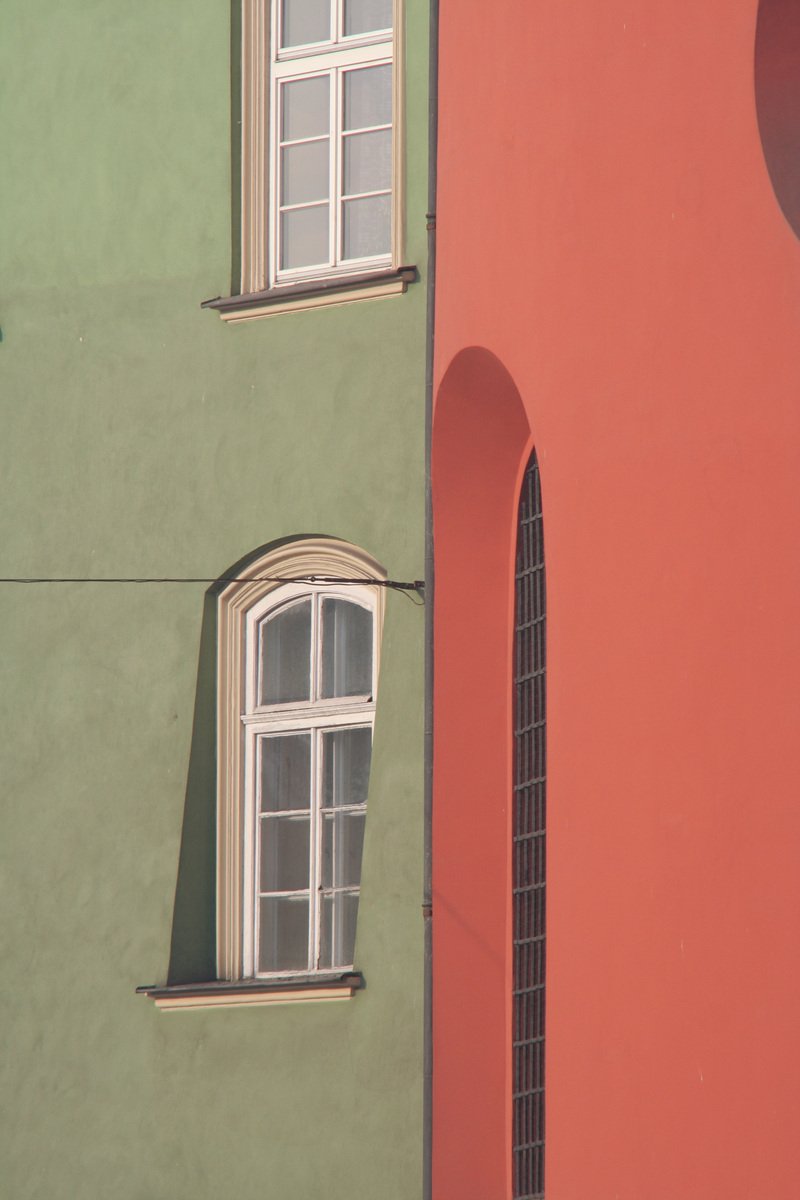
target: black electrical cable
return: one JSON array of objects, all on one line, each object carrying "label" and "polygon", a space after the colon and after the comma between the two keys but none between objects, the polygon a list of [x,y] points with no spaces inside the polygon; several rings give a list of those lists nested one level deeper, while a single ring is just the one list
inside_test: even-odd
[{"label": "black electrical cable", "polygon": [[406,591],[420,591],[424,589],[424,580],[409,582],[370,577],[355,578],[313,574],[299,576],[205,577],[0,577],[0,583],[38,584],[93,583],[183,584],[206,583],[210,584],[231,583],[271,582],[284,584],[293,583],[382,586],[391,589]]},{"label": "black electrical cable", "polygon": [[412,593],[416,593],[424,603],[424,580],[404,581],[371,577],[357,578],[315,574],[298,576],[255,576],[251,577],[231,576],[209,577],[0,577],[0,584],[40,585],[83,584],[199,584],[218,585],[261,583],[348,586],[366,585],[394,590],[407,595],[413,600]]}]

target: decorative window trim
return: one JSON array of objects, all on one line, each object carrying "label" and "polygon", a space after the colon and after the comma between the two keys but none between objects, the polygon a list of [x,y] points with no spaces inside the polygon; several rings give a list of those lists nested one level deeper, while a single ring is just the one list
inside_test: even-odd
[{"label": "decorative window trim", "polygon": [[[384,568],[369,555],[349,543],[327,538],[309,538],[279,546],[256,559],[237,575],[240,581],[226,586],[218,596],[218,676],[217,837],[217,973],[219,980],[234,981],[244,978],[244,838],[245,804],[244,771],[245,748],[241,716],[246,685],[244,648],[248,613],[269,595],[285,586],[276,579],[323,577],[310,585],[324,591],[326,577],[362,580],[368,589],[372,580],[387,578]],[[377,678],[385,602],[385,589],[373,584],[375,632],[375,670]]]},{"label": "decorative window trim", "polygon": [[[272,16],[272,0],[242,0],[242,64],[241,79],[242,113],[241,262],[240,298],[259,296],[266,292],[277,295],[292,283],[271,284],[269,267],[270,233],[273,217],[270,211],[270,147],[271,131],[270,95]],[[393,35],[391,44],[393,64],[393,107],[392,240],[390,269],[398,270],[403,260],[403,231],[405,222],[404,113],[403,81],[404,77],[404,0],[393,0]],[[366,273],[362,264],[349,271],[342,267],[310,275],[308,282],[338,280],[346,282],[349,277]],[[376,266],[375,274],[387,274],[387,264]],[[352,302],[354,295],[339,297],[339,302]]]}]

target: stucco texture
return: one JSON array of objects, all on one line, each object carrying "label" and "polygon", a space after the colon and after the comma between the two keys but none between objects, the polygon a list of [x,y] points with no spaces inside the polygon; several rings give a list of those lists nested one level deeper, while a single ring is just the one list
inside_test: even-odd
[{"label": "stucco texture", "polygon": [[[800,252],[796,201],[800,9],[778,0],[623,0],[494,4],[490,21],[478,0],[442,0],[436,336],[438,395],[433,434],[437,586],[434,844],[452,849],[434,860],[434,913],[439,913],[434,970],[435,1093],[433,1147],[436,1200],[506,1200],[511,1190],[510,835],[511,738],[497,732],[496,700],[510,708],[516,487],[533,445],[541,469],[547,585],[548,732],[546,1194],[549,1200],[795,1200],[798,1178],[800,811],[798,806],[800,678],[798,521]],[[467,543],[475,569],[470,608],[457,614],[462,645],[475,645],[469,690],[453,649],[446,599],[463,579]],[[456,518],[464,504],[474,516],[471,540]],[[475,861],[487,864],[480,891],[471,886]],[[478,768],[462,753],[482,736]]]},{"label": "stucco texture", "polygon": [[[195,1200],[418,1195],[421,1166],[421,962],[422,610],[395,593],[388,598],[356,955],[367,989],[346,1003],[162,1015],[133,988],[167,979],[169,961],[199,973],[213,954],[208,908],[213,890],[213,811],[192,812],[186,784],[207,801],[214,783],[213,642],[202,647],[204,585],[0,585],[3,926],[2,1195],[12,1200]],[[216,576],[258,546],[289,535],[323,532],[363,546],[401,580],[423,575],[424,282],[399,297],[227,327],[199,302],[231,290],[231,10],[217,1],[10,3],[5,7],[0,69],[3,93],[2,279],[0,576]],[[409,0],[407,10],[407,259],[424,277],[427,47],[425,4]],[[195,870],[180,913],[187,946],[171,946],[178,860]]]}]

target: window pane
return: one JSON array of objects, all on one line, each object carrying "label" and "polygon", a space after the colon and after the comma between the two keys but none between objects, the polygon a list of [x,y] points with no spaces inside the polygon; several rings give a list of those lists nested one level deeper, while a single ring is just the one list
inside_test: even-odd
[{"label": "window pane", "polygon": [[368,791],[372,737],[370,728],[361,727],[331,731],[323,733],[323,807],[330,808],[366,803]]},{"label": "window pane", "polygon": [[260,860],[260,891],[300,891],[309,887],[309,850],[310,822],[309,817],[261,817],[260,826],[261,849]]},{"label": "window pane", "polygon": [[389,253],[391,249],[391,196],[385,195],[353,200],[343,202],[343,259],[371,257]]},{"label": "window pane", "polygon": [[353,965],[357,915],[359,894],[341,893],[333,896],[323,896],[322,905],[320,951],[320,967],[343,967]]},{"label": "window pane", "polygon": [[[329,138],[318,141],[303,143],[283,147],[281,151],[281,203],[285,205],[302,204],[315,201],[326,200],[329,195]],[[379,136],[372,134],[355,135],[361,138]]]},{"label": "window pane", "polygon": [[281,140],[285,142],[320,136],[330,135],[329,75],[324,75],[284,84],[281,89]]},{"label": "window pane", "polygon": [[299,268],[321,264],[327,264],[329,259],[329,204],[287,211],[281,214],[280,256],[282,269]]},{"label": "window pane", "polygon": [[267,898],[260,901],[259,961],[258,971],[302,970],[308,968],[309,916],[308,897],[288,898]]},{"label": "window pane", "polygon": [[390,189],[392,180],[392,140],[391,129],[382,131],[353,134],[344,138],[344,194],[353,194]]},{"label": "window pane", "polygon": [[310,656],[311,600],[304,600],[280,611],[261,623],[261,693],[260,704],[265,705],[306,700],[310,699]]},{"label": "window pane", "polygon": [[260,811],[267,812],[290,809],[310,809],[310,735],[304,734],[261,738],[261,770]]},{"label": "window pane", "polygon": [[347,601],[331,599],[323,601],[323,649],[322,694],[324,698],[360,695],[369,696],[372,691],[372,615],[369,610]]},{"label": "window pane", "polygon": [[285,48],[330,40],[331,32],[331,0],[282,0],[282,32],[281,47]]},{"label": "window pane", "polygon": [[380,30],[392,28],[392,0],[345,0],[345,36],[353,36]]},{"label": "window pane", "polygon": [[360,883],[361,867],[365,822],[365,813],[340,812],[327,814],[323,820],[322,841],[322,884],[324,888],[358,887]]},{"label": "window pane", "polygon": [[390,64],[348,71],[345,76],[344,111],[344,129],[351,130],[381,125],[390,124],[392,119],[392,68]]}]

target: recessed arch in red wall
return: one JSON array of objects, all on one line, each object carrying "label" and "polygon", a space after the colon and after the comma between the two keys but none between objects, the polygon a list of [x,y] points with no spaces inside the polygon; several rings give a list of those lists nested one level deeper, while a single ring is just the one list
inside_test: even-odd
[{"label": "recessed arch in red wall", "polygon": [[437,396],[433,433],[433,492],[436,588],[435,623],[433,887],[434,937],[434,1048],[433,1167],[435,1200],[507,1200],[510,1184],[510,932],[511,866],[513,581],[519,487],[532,447],[532,434],[520,393],[504,365],[486,349],[471,347],[458,353],[444,374]]}]

